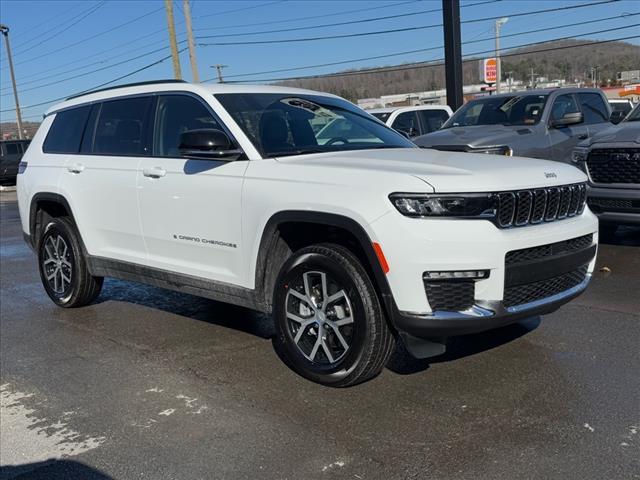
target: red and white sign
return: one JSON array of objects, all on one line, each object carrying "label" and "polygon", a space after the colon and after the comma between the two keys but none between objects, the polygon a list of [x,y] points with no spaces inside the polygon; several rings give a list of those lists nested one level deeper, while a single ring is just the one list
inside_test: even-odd
[{"label": "red and white sign", "polygon": [[495,84],[497,77],[497,62],[495,58],[488,58],[480,61],[480,80],[485,83],[490,84]]}]

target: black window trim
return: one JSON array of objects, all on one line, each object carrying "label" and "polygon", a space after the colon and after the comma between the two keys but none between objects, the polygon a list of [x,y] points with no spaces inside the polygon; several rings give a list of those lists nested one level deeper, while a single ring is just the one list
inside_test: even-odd
[{"label": "black window trim", "polygon": [[[161,156],[156,154],[155,147],[156,125],[158,102],[159,97],[164,96],[183,96],[190,97],[201,103],[213,118],[221,127],[223,132],[229,137],[235,149],[242,150],[243,154],[235,161],[248,160],[248,157],[225,123],[221,119],[210,105],[199,95],[192,92],[184,91],[167,91],[163,92],[156,92],[154,101],[151,108],[149,123],[150,132],[151,156],[152,158],[190,160],[181,156]],[[200,159],[204,161],[212,161],[209,159]]]},{"label": "black window trim", "polygon": [[[179,95],[190,96],[201,102],[205,108],[209,111],[215,120],[222,126],[223,130],[229,137],[236,149],[243,150],[242,156],[237,160],[248,160],[248,157],[225,123],[219,117],[211,106],[199,95],[193,92],[182,90],[168,90],[164,91],[157,91],[115,96],[102,99],[89,101],[80,103],[50,112],[44,116],[45,119],[49,116],[73,109],[88,106],[99,105],[100,113],[102,109],[102,104],[112,101],[122,100],[140,97],[152,97],[146,116],[145,143],[149,152],[145,155],[139,155],[121,154],[117,155],[92,152],[81,152],[82,141],[86,132],[91,112],[91,109],[86,121],[78,152],[62,154],[65,155],[106,156],[156,158],[164,159],[169,158],[188,160],[184,157],[165,157],[155,156],[153,141],[157,103],[157,97],[168,95]],[[94,124],[93,138],[91,142],[91,151],[94,145],[97,120]],[[96,120],[100,118],[98,113]],[[47,153],[50,154],[59,154],[57,153]]]}]

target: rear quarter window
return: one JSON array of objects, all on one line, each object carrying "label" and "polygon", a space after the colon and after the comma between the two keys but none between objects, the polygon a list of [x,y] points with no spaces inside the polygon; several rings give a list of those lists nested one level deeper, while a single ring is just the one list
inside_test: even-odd
[{"label": "rear quarter window", "polygon": [[50,128],[43,145],[43,151],[46,153],[77,153],[79,150],[87,118],[90,110],[90,106],[83,106],[62,111],[57,113]]}]

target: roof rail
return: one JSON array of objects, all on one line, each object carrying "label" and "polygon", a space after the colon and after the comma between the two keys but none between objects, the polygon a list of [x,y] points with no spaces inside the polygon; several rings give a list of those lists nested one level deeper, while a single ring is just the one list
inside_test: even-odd
[{"label": "roof rail", "polygon": [[139,86],[158,84],[169,83],[189,83],[183,80],[169,79],[164,80],[156,80],[117,85],[100,89],[86,91],[67,97],[66,100],[69,100],[81,97],[87,95],[121,88]]}]

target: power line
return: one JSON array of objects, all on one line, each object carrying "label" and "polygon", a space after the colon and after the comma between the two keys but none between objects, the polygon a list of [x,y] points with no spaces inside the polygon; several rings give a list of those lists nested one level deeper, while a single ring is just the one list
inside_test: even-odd
[{"label": "power line", "polygon": [[[106,0],[105,0],[93,5],[79,14],[60,24],[56,24],[54,27],[31,39],[21,44],[21,48],[17,52],[18,57],[24,52],[36,47],[64,33],[98,10],[106,4]],[[46,35],[51,32],[55,32],[54,34],[36,43],[31,45],[31,43]],[[72,22],[63,28],[60,28],[67,22]]]},{"label": "power line", "polygon": [[[444,48],[442,44],[438,46],[380,55],[319,64],[298,67],[294,67],[272,70],[248,73],[241,74],[227,75],[226,78],[235,78],[291,71],[311,69],[344,64],[348,64],[363,61],[380,59],[438,50]],[[555,26],[503,35],[502,38],[507,38],[563,28],[566,28],[601,22],[621,18],[625,18],[640,15],[640,13],[624,14],[593,20]],[[462,42],[463,45],[493,40],[493,37],[477,39],[477,35],[470,40]],[[205,82],[214,80],[214,77],[203,81]],[[482,35],[489,31],[483,31]]]},{"label": "power line", "polygon": [[202,15],[198,18],[204,18],[214,16],[218,16],[230,13],[233,13],[252,9],[259,8],[284,2],[286,0],[277,0],[269,2],[263,4],[244,7],[236,9],[228,10],[205,15]]},{"label": "power line", "polygon": [[[32,31],[44,25],[51,25],[53,21],[59,18],[76,9],[78,5],[73,5],[72,7],[63,11],[52,17],[50,17],[25,31],[19,32],[13,36],[14,40],[19,37],[20,37],[29,31]],[[25,42],[29,42],[38,36],[37,34],[36,37],[33,37]],[[53,29],[58,28],[57,26]]]},{"label": "power line", "polygon": [[[227,34],[210,35],[199,37],[202,38],[232,37],[277,33],[322,28],[358,24],[406,17],[430,13],[441,12],[440,8],[435,9],[423,10],[420,11],[371,18],[333,23],[326,24],[275,30],[266,30],[254,32]],[[498,2],[503,0],[488,0],[480,2],[462,6],[462,8],[485,4]],[[215,29],[215,27],[196,30],[201,31]]]},{"label": "power line", "polygon": [[[71,69],[65,69],[65,71],[51,75],[50,73],[46,73],[42,76],[28,81],[23,81],[17,86],[21,88],[24,86],[39,82],[43,80],[49,80],[74,72],[98,65],[102,65],[122,56],[120,54],[115,56],[106,58],[84,65]],[[131,53],[149,48],[149,47],[158,45],[158,40],[133,49],[129,49],[126,53]],[[99,52],[98,54],[117,49],[123,46],[127,46],[132,42],[128,42],[114,47],[105,51]],[[78,60],[70,63],[62,65],[50,70],[48,72],[77,63],[82,60]],[[37,73],[23,77],[21,78],[30,78],[34,76],[42,75],[42,71]],[[11,89],[10,87],[0,88],[0,92],[5,92]],[[96,54],[82,58],[94,58]],[[74,78],[85,75],[82,73],[76,75]],[[180,40],[179,43],[184,43],[185,40]]]},{"label": "power line", "polygon": [[235,28],[239,28],[286,23],[296,22],[313,19],[314,20],[335,16],[344,16],[352,13],[369,12],[375,10],[384,9],[409,4],[416,3],[421,0],[409,0],[381,6],[350,10],[326,14],[320,15],[316,15],[279,20],[244,24],[229,25],[217,27],[217,30],[221,30]]},{"label": "power line", "polygon": [[[374,31],[336,35],[313,37],[296,38],[231,42],[200,43],[199,46],[224,46],[255,45],[306,42],[324,40],[348,38],[361,37],[394,33],[422,30],[434,28],[441,28],[443,23],[435,24]],[[475,19],[462,21],[461,24],[474,23],[498,19],[505,16],[514,17],[570,10],[574,9],[594,6],[609,3],[616,2],[620,0],[601,0],[601,1],[584,4],[575,5],[571,5],[535,11],[510,14],[505,14],[498,16],[486,17]],[[198,39],[203,39],[210,38],[210,36],[202,36]]]},{"label": "power line", "polygon": [[[26,92],[61,83],[79,78],[122,65],[154,54],[166,50],[165,46],[125,60],[103,67],[99,68],[80,74],[76,74],[66,78],[24,89],[21,89],[21,92]],[[185,39],[177,43],[181,44],[185,43]],[[6,96],[11,94],[2,94],[1,96]]]},{"label": "power line", "polygon": [[164,9],[164,7],[160,7],[135,18],[122,23],[103,31],[83,39],[37,56],[15,63],[18,65],[34,61],[36,60],[81,44],[107,34],[135,22],[147,17]]},{"label": "power line", "polygon": [[[133,71],[113,79],[80,92],[65,95],[65,96],[53,99],[23,107],[22,108],[23,110],[49,104],[66,99],[70,96],[83,94],[95,90],[136,74],[162,63],[172,57],[169,55]],[[2,109],[0,113],[5,113],[14,109]],[[186,50],[184,48],[178,51],[181,53]]]},{"label": "power line", "polygon": [[[262,79],[252,79],[251,82],[261,83],[274,82],[293,80],[301,80],[338,77],[402,71],[412,69],[430,68],[444,64],[444,58],[429,61],[415,62],[393,67],[380,67],[351,71],[295,77],[289,77]],[[546,49],[508,54],[501,54],[501,57],[506,57],[522,55],[573,48],[638,38],[640,38],[640,34],[635,36],[623,37],[599,41],[591,41],[587,43],[575,45],[552,47]],[[522,48],[535,45],[574,38],[574,36],[547,40],[542,42],[536,42],[509,47],[505,50],[510,50]],[[473,56],[474,58],[463,60],[463,62],[476,61],[478,55],[481,55],[494,52],[494,49],[482,51],[474,52],[465,55],[468,57]],[[616,29],[636,27],[638,24]],[[231,83],[245,83],[249,81],[228,82]],[[592,33],[587,33],[579,36],[589,35]]]}]

